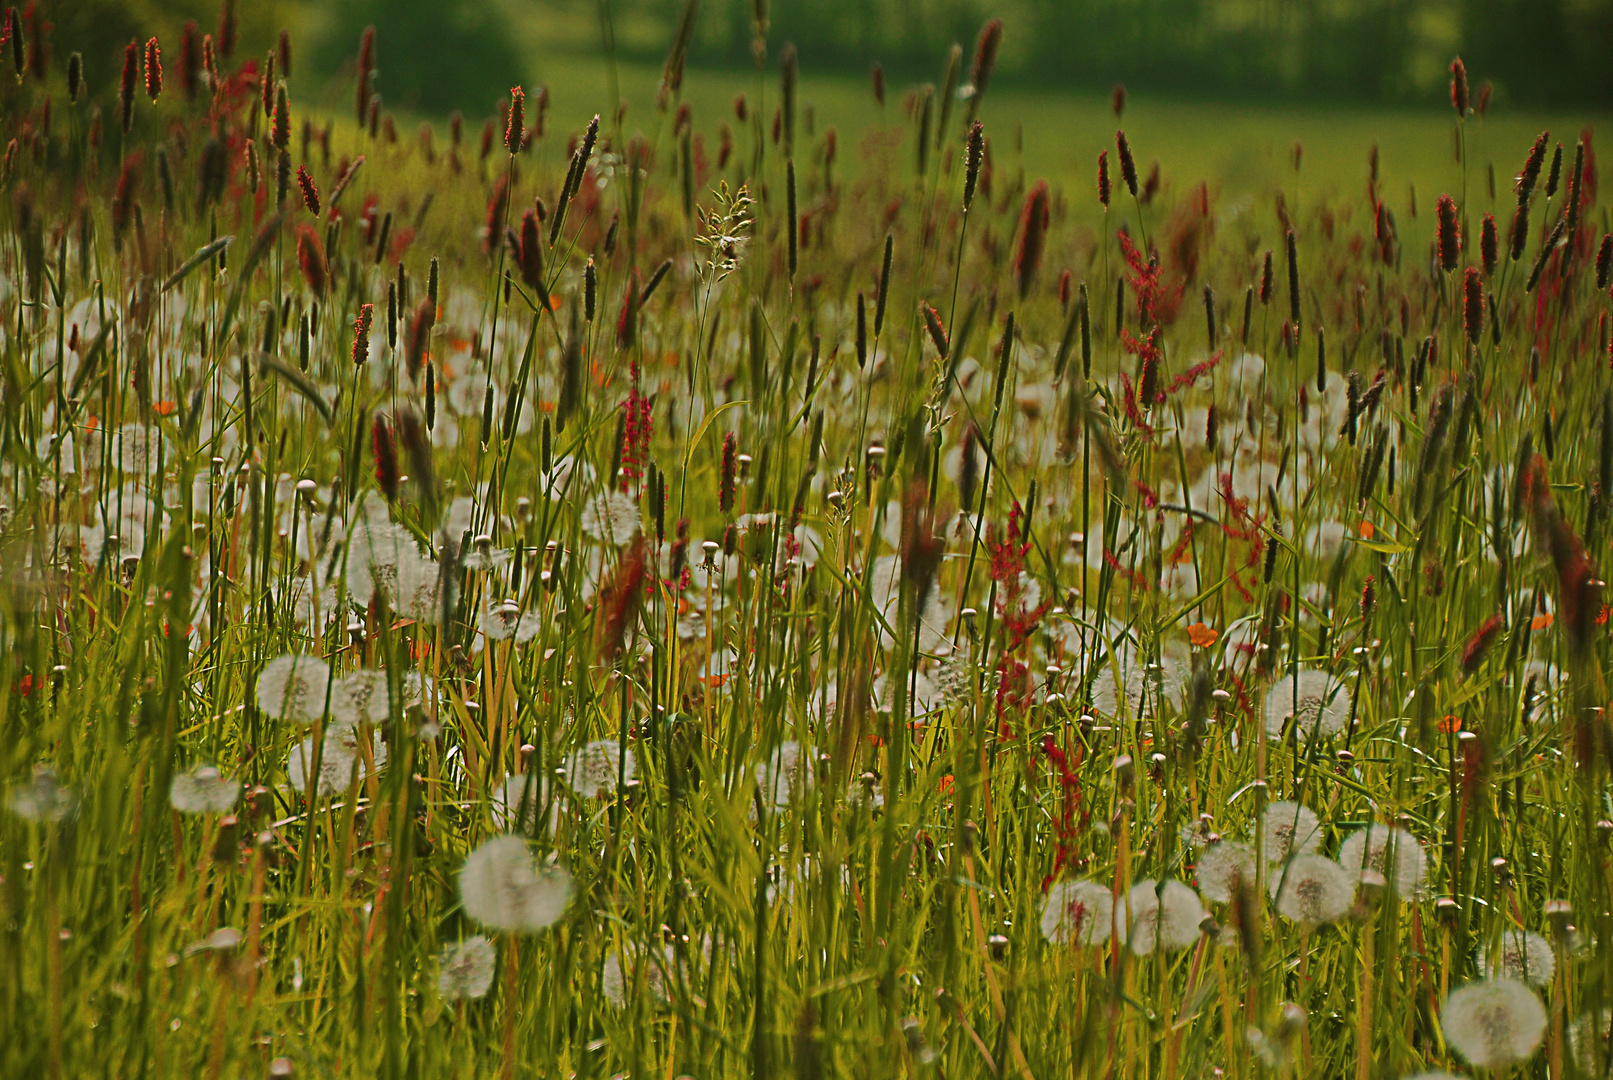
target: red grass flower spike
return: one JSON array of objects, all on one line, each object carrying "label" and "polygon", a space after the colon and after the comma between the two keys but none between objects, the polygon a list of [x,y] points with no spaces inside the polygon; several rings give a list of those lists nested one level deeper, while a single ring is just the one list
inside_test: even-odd
[{"label": "red grass flower spike", "polygon": [[159,42],[155,36],[147,41],[145,48],[145,89],[148,96],[154,103],[161,93],[163,81]]},{"label": "red grass flower spike", "polygon": [[511,88],[511,100],[508,112],[504,142],[507,150],[512,155],[517,154],[521,148],[524,131],[524,91],[522,87],[516,86]]},{"label": "red grass flower spike", "polygon": [[374,310],[374,305],[367,303],[362,305],[354,325],[354,336],[352,348],[352,360],[355,365],[364,364],[368,358]]},{"label": "red grass flower spike", "polygon": [[1020,242],[1014,265],[1019,295],[1023,299],[1028,295],[1041,261],[1050,219],[1050,193],[1048,183],[1044,180],[1037,183],[1027,195],[1022,210],[1020,225]]},{"label": "red grass flower spike", "polygon": [[1447,194],[1442,194],[1437,201],[1436,209],[1438,221],[1437,234],[1438,254],[1442,269],[1448,273],[1454,271],[1460,263],[1461,244],[1456,205],[1453,198]]},{"label": "red grass flower spike", "polygon": [[312,178],[305,165],[299,165],[296,176],[306,209],[316,218],[320,212],[320,201],[319,194]]}]

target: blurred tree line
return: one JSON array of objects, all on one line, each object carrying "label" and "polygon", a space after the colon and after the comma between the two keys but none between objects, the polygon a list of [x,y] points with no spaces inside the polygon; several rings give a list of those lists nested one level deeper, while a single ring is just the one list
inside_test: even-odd
[{"label": "blurred tree line", "polygon": [[[1182,95],[1397,101],[1443,88],[1450,56],[1461,52],[1475,81],[1492,80],[1499,96],[1526,105],[1613,103],[1613,0],[771,0],[769,42],[794,41],[808,66],[854,68],[880,61],[895,72],[933,71],[953,41],[969,46],[984,19],[1000,14],[1008,23],[999,70],[1002,78],[1095,90],[1121,80],[1132,87]],[[696,58],[708,62],[742,63],[749,60],[754,0],[703,0]],[[684,0],[615,0],[616,9],[654,12],[671,30]]]},{"label": "blurred tree line", "polygon": [[[999,14],[1007,23],[998,78],[1035,85],[1104,90],[1117,81],[1154,92],[1219,98],[1395,101],[1427,96],[1444,85],[1449,58],[1460,51],[1474,81],[1493,80],[1499,98],[1530,105],[1613,103],[1613,0],[702,0],[691,60],[712,66],[750,64],[756,10],[766,10],[770,55],[792,40],[809,71],[864,71],[877,60],[895,77],[937,77],[952,43],[970,47],[983,20]],[[546,21],[595,27],[599,8],[608,3],[617,27],[633,25],[617,46],[632,58],[660,61],[686,0],[235,0],[241,39],[253,50],[267,48],[278,25],[291,25],[308,73],[324,79],[350,69],[362,28],[377,25],[380,68],[376,84],[388,104],[434,113],[485,112],[523,68],[524,47],[547,48]],[[173,41],[185,19],[195,19],[204,32],[217,32],[220,0],[32,0],[54,51],[83,51],[91,83],[116,81],[125,43],[154,34]]]}]

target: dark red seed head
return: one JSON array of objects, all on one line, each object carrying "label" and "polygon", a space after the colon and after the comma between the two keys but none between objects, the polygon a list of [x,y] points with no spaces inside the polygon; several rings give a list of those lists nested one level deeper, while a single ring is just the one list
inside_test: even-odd
[{"label": "dark red seed head", "polygon": [[1442,269],[1448,272],[1454,271],[1460,263],[1461,247],[1456,205],[1453,198],[1447,194],[1442,194],[1438,199],[1436,207],[1438,223],[1437,228],[1438,255]]},{"label": "dark red seed head", "polygon": [[228,59],[233,56],[237,40],[237,32],[238,22],[235,10],[235,0],[222,0],[220,8],[220,19],[216,42],[219,53],[223,58]]},{"label": "dark red seed head", "polygon": [[1492,276],[1498,263],[1499,252],[1498,248],[1499,242],[1497,225],[1493,214],[1486,212],[1481,225],[1481,259],[1485,278]]},{"label": "dark red seed head", "polygon": [[305,206],[309,213],[316,217],[320,214],[320,201],[319,194],[312,178],[305,165],[299,165],[296,176]]},{"label": "dark red seed head", "polygon": [[974,87],[976,99],[984,95],[987,89],[996,64],[1003,34],[1003,19],[993,18],[984,25],[977,41],[971,76],[971,81]]},{"label": "dark red seed head", "polygon": [[1484,300],[1480,272],[1478,268],[1469,266],[1464,274],[1464,326],[1470,342],[1476,346],[1481,339],[1484,323]]},{"label": "dark red seed head", "polygon": [[1111,93],[1111,108],[1117,119],[1121,117],[1127,103],[1127,91],[1124,83],[1115,83]]},{"label": "dark red seed head", "polygon": [[1014,265],[1019,293],[1022,298],[1027,296],[1041,262],[1050,218],[1050,191],[1047,181],[1039,181],[1027,195],[1022,211],[1020,226],[1020,242]]},{"label": "dark red seed head", "polygon": [[1524,205],[1529,201],[1543,166],[1549,132],[1543,131],[1535,140],[1526,158],[1523,168],[1516,180],[1514,189],[1520,206]]},{"label": "dark red seed head", "polygon": [[362,304],[354,325],[354,336],[352,348],[352,360],[355,365],[361,365],[367,361],[370,347],[370,334],[373,320],[374,304]]},{"label": "dark red seed head", "polygon": [[123,132],[127,133],[132,129],[134,94],[135,96],[139,61],[139,47],[137,41],[131,40],[126,47],[120,86],[119,99]]},{"label": "dark red seed head", "polygon": [[388,501],[394,501],[398,498],[400,481],[396,447],[392,431],[384,416],[378,414],[374,419],[372,427],[372,449],[375,461],[375,475],[377,483]]},{"label": "dark red seed head", "polygon": [[1469,89],[1465,67],[1462,60],[1458,55],[1453,61],[1450,67],[1451,75],[1451,100],[1459,118],[1464,118],[1469,110]]},{"label": "dark red seed head", "polygon": [[520,151],[524,132],[524,90],[519,85],[511,88],[511,100],[508,112],[504,142],[507,151],[513,155]]},{"label": "dark red seed head", "polygon": [[523,215],[517,253],[522,281],[530,288],[535,289],[539,288],[543,281],[542,246],[540,221],[535,209],[527,209]]},{"label": "dark red seed head", "polygon": [[1608,289],[1613,274],[1613,233],[1604,234],[1600,244],[1596,260],[1597,289]]},{"label": "dark red seed head", "polygon": [[1110,177],[1107,150],[1100,152],[1098,160],[1098,197],[1105,210],[1109,207],[1112,195],[1112,182]]},{"label": "dark red seed head", "polygon": [[154,103],[160,95],[163,83],[159,41],[155,36],[147,41],[145,48],[145,91]]},{"label": "dark red seed head", "polygon": [[1267,250],[1264,257],[1264,262],[1259,291],[1260,300],[1263,305],[1269,304],[1272,298],[1274,289],[1272,252]]},{"label": "dark red seed head", "polygon": [[329,271],[323,242],[317,230],[304,224],[299,228],[296,248],[299,267],[306,285],[316,298],[323,299],[329,280]]},{"label": "dark red seed head", "polygon": [[1135,198],[1139,189],[1138,177],[1134,158],[1129,143],[1123,129],[1116,132],[1117,155],[1120,165],[1122,178],[1130,194]]},{"label": "dark red seed head", "polygon": [[182,92],[187,100],[193,100],[196,94],[201,66],[201,39],[198,24],[192,19],[186,23],[182,31],[179,48],[179,75]]},{"label": "dark red seed head", "polygon": [[719,489],[719,510],[726,515],[731,512],[735,498],[735,487],[737,467],[737,437],[732,431],[725,435],[722,453]]}]

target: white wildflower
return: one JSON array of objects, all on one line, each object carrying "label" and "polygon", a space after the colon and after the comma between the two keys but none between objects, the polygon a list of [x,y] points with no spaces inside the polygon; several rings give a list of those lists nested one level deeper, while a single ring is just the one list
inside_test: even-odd
[{"label": "white wildflower", "polygon": [[1301,669],[1294,674],[1280,680],[1268,690],[1265,703],[1265,719],[1267,734],[1279,737],[1291,719],[1300,741],[1308,740],[1314,731],[1324,738],[1343,732],[1349,721],[1350,705],[1349,695],[1342,683],[1326,672],[1313,669]]},{"label": "white wildflower", "polygon": [[1390,886],[1401,896],[1414,898],[1423,895],[1426,869],[1426,857],[1421,845],[1410,832],[1397,827],[1375,824],[1356,832],[1346,839],[1340,849],[1339,861],[1348,871],[1372,870],[1383,874]]},{"label": "white wildflower", "polygon": [[224,813],[234,805],[240,790],[240,782],[223,776],[216,767],[204,764],[175,775],[170,786],[170,803],[175,810],[188,814]]},{"label": "white wildflower", "polygon": [[1206,847],[1198,859],[1197,874],[1200,892],[1206,898],[1221,903],[1230,903],[1240,884],[1253,888],[1256,876],[1256,860],[1254,850],[1248,845],[1223,839]]},{"label": "white wildflower", "polygon": [[496,953],[494,945],[484,936],[477,935],[456,943],[451,943],[443,948],[439,956],[438,990],[446,1000],[475,999],[483,997],[491,987],[496,965]]},{"label": "white wildflower", "polygon": [[811,761],[803,759],[803,753],[799,742],[787,741],[780,744],[768,760],[758,763],[753,770],[763,803],[776,809],[788,806],[799,788],[803,790],[811,785]]},{"label": "white wildflower", "polygon": [[287,654],[270,661],[260,673],[256,687],[258,706],[267,716],[297,723],[313,723],[323,712],[330,673],[328,665],[319,657],[308,654]]},{"label": "white wildflower", "polygon": [[1269,888],[1279,914],[1291,921],[1308,926],[1318,926],[1335,922],[1346,914],[1354,899],[1355,877],[1336,862],[1319,854],[1303,853],[1291,858],[1283,869],[1270,873]]},{"label": "white wildflower", "polygon": [[1488,947],[1481,948],[1477,958],[1478,971],[1486,975],[1494,974],[1522,982],[1537,988],[1545,988],[1551,984],[1555,971],[1555,959],[1550,942],[1540,934],[1510,928],[1503,932],[1499,954],[1493,956]]},{"label": "white wildflower", "polygon": [[1320,824],[1316,814],[1302,805],[1289,801],[1278,801],[1268,805],[1263,816],[1263,854],[1268,862],[1282,862],[1297,854],[1315,852],[1321,845]]},{"label": "white wildflower", "polygon": [[[324,742],[323,751],[319,758],[319,769],[315,794],[316,798],[327,798],[346,791],[351,780],[356,753],[336,739],[327,737]],[[300,793],[307,793],[309,775],[314,767],[317,736],[310,736],[292,749],[287,765],[288,781],[293,789]]]},{"label": "white wildflower", "polygon": [[1100,883],[1086,879],[1057,882],[1049,888],[1041,919],[1041,927],[1044,937],[1055,944],[1100,945],[1108,940],[1114,925],[1114,905],[1112,892]]},{"label": "white wildflower", "polygon": [[1468,1062],[1478,1068],[1502,1069],[1528,1060],[1540,1046],[1547,1023],[1546,1012],[1538,997],[1526,984],[1510,978],[1496,978],[1470,984],[1450,993],[1441,1011],[1441,1022],[1446,1040]]},{"label": "white wildflower", "polygon": [[625,492],[618,491],[589,501],[581,513],[580,526],[583,532],[592,537],[617,546],[625,545],[631,541],[635,531],[639,528],[639,509],[635,500]]},{"label": "white wildflower", "polygon": [[26,820],[38,823],[53,823],[61,821],[72,813],[78,802],[73,792],[59,783],[53,770],[47,766],[36,766],[30,780],[13,788],[9,794],[7,801],[12,812]]},{"label": "white wildflower", "polygon": [[330,714],[333,722],[351,730],[361,724],[380,725],[387,719],[389,708],[389,695],[386,670],[381,669],[364,669],[351,672],[336,680],[332,687]]},{"label": "white wildflower", "polygon": [[1162,883],[1146,879],[1136,883],[1129,892],[1125,904],[1116,904],[1113,913],[1114,932],[1121,943],[1128,945],[1133,953],[1146,956],[1158,949],[1173,951],[1189,947],[1197,940],[1205,913],[1197,893],[1181,881],[1167,880]]},{"label": "white wildflower", "polygon": [[605,797],[615,794],[619,781],[630,781],[636,776],[636,761],[631,753],[623,760],[618,742],[610,740],[595,740],[579,748],[567,757],[564,767],[568,783],[575,792],[584,797]]},{"label": "white wildflower", "polygon": [[569,900],[572,887],[571,875],[560,866],[537,866],[526,842],[515,836],[505,835],[487,841],[468,856],[460,874],[460,892],[465,911],[475,920],[492,928],[514,932],[534,932],[549,926],[561,917]]}]

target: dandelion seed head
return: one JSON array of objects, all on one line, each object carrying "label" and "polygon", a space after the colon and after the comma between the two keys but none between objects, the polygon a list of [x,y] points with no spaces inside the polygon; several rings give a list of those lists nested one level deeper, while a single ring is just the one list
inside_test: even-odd
[{"label": "dandelion seed head", "polygon": [[29,780],[13,788],[8,794],[7,803],[12,812],[23,819],[37,823],[57,823],[68,817],[77,807],[77,796],[58,781],[54,770],[47,766],[36,765]]},{"label": "dandelion seed head", "polygon": [[445,1000],[478,999],[486,995],[492,984],[496,966],[496,951],[494,945],[484,936],[476,935],[459,942],[451,943],[444,947],[439,955],[438,990]]},{"label": "dandelion seed head", "polygon": [[782,742],[768,759],[757,764],[754,769],[758,789],[763,803],[774,808],[787,807],[796,794],[798,784],[803,790],[811,785],[810,762],[803,761],[803,752],[799,743],[792,741]]},{"label": "dandelion seed head", "polygon": [[1538,997],[1526,984],[1503,976],[1469,984],[1448,995],[1441,1012],[1441,1022],[1447,1042],[1474,1067],[1489,1069],[1503,1068],[1529,1060],[1540,1046],[1546,1027],[1547,1015]]},{"label": "dandelion seed head", "polygon": [[1372,870],[1383,874],[1390,886],[1402,897],[1420,898],[1425,891],[1426,856],[1421,845],[1411,833],[1398,827],[1375,824],[1351,834],[1340,848],[1339,863],[1349,870]]},{"label": "dandelion seed head", "polygon": [[607,797],[616,793],[619,780],[631,781],[636,775],[636,760],[630,752],[624,760],[618,743],[611,740],[598,740],[587,743],[567,756],[564,766],[567,782],[573,791],[586,798]]},{"label": "dandelion seed head", "polygon": [[1327,673],[1313,669],[1301,669],[1294,674],[1279,680],[1269,689],[1265,701],[1265,722],[1268,735],[1278,738],[1291,720],[1301,741],[1309,739],[1315,730],[1323,738],[1341,733],[1349,722],[1349,696],[1342,683]]},{"label": "dandelion seed head", "polygon": [[629,543],[639,526],[639,510],[637,502],[626,492],[617,491],[589,501],[584,507],[580,520],[580,527],[586,535],[610,545],[623,546]]},{"label": "dandelion seed head", "polygon": [[[1167,880],[1161,884],[1150,878],[1136,883],[1129,892],[1125,904],[1115,904],[1113,911],[1114,932],[1118,940],[1138,955],[1148,955],[1156,950],[1175,951],[1188,947],[1197,941],[1205,913],[1197,893],[1181,881]],[[1127,922],[1129,906],[1129,928]]]},{"label": "dandelion seed head", "polygon": [[1041,930],[1047,940],[1058,945],[1101,945],[1108,940],[1114,926],[1114,910],[1113,895],[1108,888],[1094,881],[1083,879],[1056,882],[1049,888],[1041,919]]},{"label": "dandelion seed head", "polygon": [[1316,814],[1301,804],[1285,800],[1269,803],[1263,815],[1263,854],[1268,862],[1283,862],[1293,855],[1317,851],[1321,843],[1320,824]]},{"label": "dandelion seed head", "polygon": [[1223,839],[1207,846],[1199,857],[1197,868],[1199,890],[1203,897],[1221,903],[1229,903],[1240,881],[1252,886],[1256,876],[1256,860],[1254,850],[1248,845]]},{"label": "dandelion seed head", "polygon": [[362,669],[353,671],[336,680],[332,686],[330,713],[333,722],[350,730],[361,724],[379,726],[387,719],[389,696],[386,671],[381,669]]},{"label": "dandelion seed head", "polygon": [[234,805],[240,790],[240,782],[223,776],[215,766],[203,764],[174,776],[170,788],[170,803],[176,811],[191,814],[224,813]]},{"label": "dandelion seed head", "polygon": [[[339,740],[327,737],[320,757],[315,797],[328,798],[347,791],[356,757],[356,752],[341,744]],[[287,765],[288,784],[297,792],[307,794],[310,774],[313,770],[317,736],[309,736],[291,750]]]},{"label": "dandelion seed head", "polygon": [[1354,899],[1355,878],[1339,864],[1319,854],[1303,853],[1295,856],[1280,870],[1270,873],[1269,885],[1278,913],[1288,920],[1307,926],[1319,926],[1335,922],[1347,913]]},{"label": "dandelion seed head", "polygon": [[537,866],[526,842],[518,837],[506,835],[485,842],[468,856],[460,873],[460,893],[465,912],[481,924],[496,929],[520,933],[533,933],[551,925],[561,917],[569,900],[572,887],[571,875],[560,866]]},{"label": "dandelion seed head", "polygon": [[1545,988],[1551,984],[1555,971],[1555,958],[1550,942],[1541,934],[1509,927],[1502,935],[1499,950],[1493,953],[1487,945],[1479,950],[1476,963],[1478,971],[1485,975],[1496,975],[1522,982],[1536,988]]},{"label": "dandelion seed head", "polygon": [[330,673],[328,665],[319,657],[308,654],[285,654],[267,663],[258,677],[256,689],[258,707],[269,717],[295,723],[314,723],[323,713]]}]

